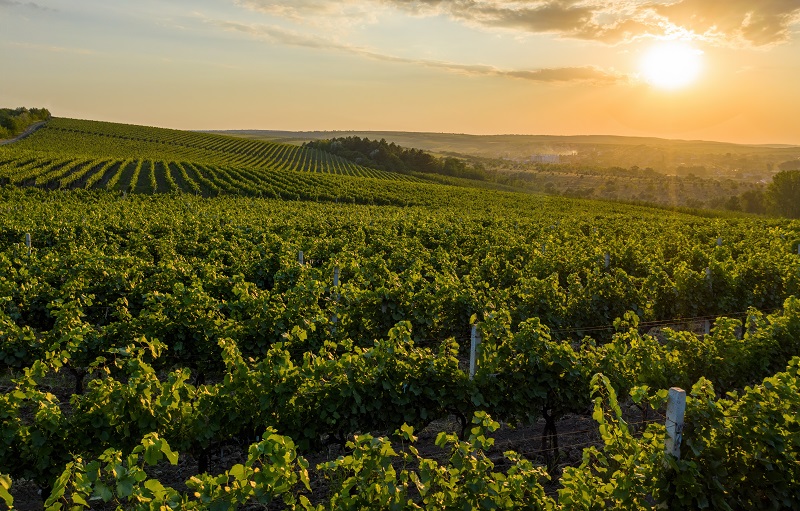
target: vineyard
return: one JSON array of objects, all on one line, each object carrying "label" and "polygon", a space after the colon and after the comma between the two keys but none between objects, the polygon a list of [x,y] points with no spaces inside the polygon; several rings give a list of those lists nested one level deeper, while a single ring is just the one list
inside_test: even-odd
[{"label": "vineyard", "polygon": [[[380,181],[411,183],[420,181],[408,175],[386,172],[361,166],[322,151],[290,145],[240,139],[218,135],[118,124],[57,118],[49,121],[44,128],[25,140],[3,148],[0,152],[0,183],[54,189],[85,188],[150,193],[186,192],[206,196],[233,194],[286,199],[323,200],[339,200],[371,203],[374,188],[387,188]],[[342,179],[348,176],[359,179]]]},{"label": "vineyard", "polygon": [[[20,488],[37,487],[45,509],[232,509],[259,504],[268,509],[645,509],[799,509],[800,503],[800,222],[776,219],[703,217],[639,207],[421,183],[404,175],[364,169],[308,149],[195,133],[58,119],[0,154],[0,229],[0,501],[21,507]],[[667,388],[684,387],[688,395],[680,459],[665,453]],[[593,439],[567,464],[565,419],[591,417]],[[544,427],[535,453],[514,438],[513,428]],[[480,335],[473,376],[468,369],[472,329]],[[708,320],[708,334],[679,326]]]}]

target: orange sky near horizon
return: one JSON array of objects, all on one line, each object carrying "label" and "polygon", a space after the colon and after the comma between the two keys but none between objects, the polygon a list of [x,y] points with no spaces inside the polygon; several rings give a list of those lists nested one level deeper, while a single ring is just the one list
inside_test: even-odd
[{"label": "orange sky near horizon", "polygon": [[[6,71],[0,83],[0,106],[46,106],[54,115],[186,129],[371,130],[495,134],[535,134],[558,135],[601,134],[800,145],[800,105],[795,90],[800,80],[800,0],[772,0],[765,2],[702,0],[448,0],[266,0],[126,1],[0,0],[0,65]],[[666,41],[684,48],[656,61],[647,52]],[[698,76],[689,76],[693,55],[698,56]]]}]

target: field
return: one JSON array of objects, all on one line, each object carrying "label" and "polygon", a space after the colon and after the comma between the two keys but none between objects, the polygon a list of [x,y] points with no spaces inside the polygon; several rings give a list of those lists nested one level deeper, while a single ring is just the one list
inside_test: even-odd
[{"label": "field", "polygon": [[[48,508],[215,509],[255,508],[340,509],[642,509],[664,502],[669,508],[780,509],[800,507],[800,379],[800,221],[687,214],[633,206],[426,183],[412,177],[366,169],[297,147],[196,133],[57,119],[25,140],[0,149],[0,175],[8,183],[0,192],[0,475],[0,500]],[[688,397],[681,459],[664,454],[666,388],[686,388]],[[591,419],[593,442],[566,461],[565,420]],[[529,460],[500,448],[531,425],[542,426],[542,449]],[[474,377],[468,371],[473,327],[480,337]],[[709,320],[709,334],[682,329],[678,325]],[[19,498],[31,484],[42,489],[42,500]]]},{"label": "field", "polygon": [[332,155],[290,145],[245,140],[207,134],[70,119],[53,119],[39,132],[3,151],[0,161],[0,182],[51,189],[72,188],[98,189],[150,193],[186,192],[206,196],[234,194],[291,199],[295,198],[369,200],[370,180],[361,180],[354,195],[342,190],[330,191],[349,181],[331,180],[327,174],[397,181],[417,182],[416,178],[362,167]]}]

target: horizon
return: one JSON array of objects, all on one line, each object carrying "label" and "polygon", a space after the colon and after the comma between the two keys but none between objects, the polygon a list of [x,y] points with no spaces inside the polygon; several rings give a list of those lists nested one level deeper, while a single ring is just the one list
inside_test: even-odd
[{"label": "horizon", "polygon": [[552,137],[556,138],[603,137],[614,137],[630,139],[656,139],[671,142],[698,142],[716,144],[750,146],[775,146],[791,148],[800,147],[800,144],[767,143],[759,144],[753,144],[745,142],[730,142],[721,140],[668,138],[655,136],[639,135],[620,135],[604,133],[591,133],[556,135],[544,133],[493,133],[481,134],[461,132],[406,131],[390,130],[365,130],[349,129],[327,130],[291,130],[246,128],[220,130],[210,129],[192,129],[188,131],[215,133],[236,132],[260,132],[283,133],[386,133],[432,135],[450,135],[476,137]]},{"label": "horizon", "polygon": [[198,131],[391,132],[481,135],[566,136],[619,136],[756,145],[800,146],[800,107],[791,85],[800,81],[800,3],[716,2],[712,0],[581,1],[421,0],[409,3],[398,0],[307,0],[288,2],[273,0],[200,0],[188,6],[175,0],[107,3],[89,0],[74,5],[56,0],[0,0],[0,65],[9,70],[0,89],[6,107],[45,107],[58,116]]},{"label": "horizon", "polygon": [[[189,128],[176,128],[162,125],[129,123],[102,119],[74,118],[80,120],[136,125],[155,128],[171,129],[204,133],[247,132],[292,133],[300,134],[309,133],[384,133],[434,135],[449,135],[475,137],[551,137],[555,138],[604,137],[613,137],[629,139],[655,139],[670,142],[698,142],[716,144],[758,147],[765,147],[769,146],[791,148],[800,147],[800,143],[761,143],[733,142],[721,140],[705,139],[673,138],[650,135],[624,135],[605,133],[552,134],[544,133],[478,133],[435,131],[392,130],[371,129],[317,129],[293,130],[266,128],[233,128],[229,129]],[[18,107],[36,108],[31,105],[18,105]],[[6,106],[0,105],[0,108],[16,108],[13,106]],[[58,115],[52,117],[64,117]]]}]

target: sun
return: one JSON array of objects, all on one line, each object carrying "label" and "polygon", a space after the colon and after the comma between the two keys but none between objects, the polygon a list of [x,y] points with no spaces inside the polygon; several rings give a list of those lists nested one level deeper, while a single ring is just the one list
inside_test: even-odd
[{"label": "sun", "polygon": [[673,41],[669,42],[663,42],[650,48],[644,55],[640,63],[640,70],[645,80],[653,86],[661,89],[674,90],[686,87],[696,81],[702,71],[703,63],[703,52],[685,43]]}]

